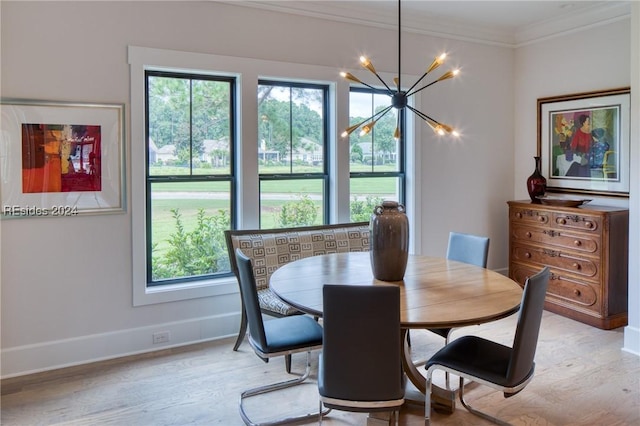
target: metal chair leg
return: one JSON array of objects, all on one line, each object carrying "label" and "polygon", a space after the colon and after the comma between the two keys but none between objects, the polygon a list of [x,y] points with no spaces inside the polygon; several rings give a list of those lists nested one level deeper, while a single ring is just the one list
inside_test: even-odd
[{"label": "metal chair leg", "polygon": [[464,378],[460,377],[459,399],[464,407],[471,413],[475,415],[491,422],[498,425],[505,426],[511,426],[511,424],[503,421],[497,418],[476,409],[469,405],[464,399]]},{"label": "metal chair leg", "polygon": [[279,382],[254,388],[247,390],[241,393],[239,407],[241,416],[245,424],[249,426],[272,426],[295,422],[299,422],[303,420],[314,418],[320,414],[325,415],[329,413],[332,409],[327,409],[324,411],[320,410],[319,413],[309,413],[304,415],[289,417],[262,423],[255,423],[249,418],[245,411],[243,402],[246,398],[266,393],[291,387],[300,384],[306,380],[309,376],[311,368],[311,353],[309,350],[306,357],[306,367],[303,375],[294,379],[288,380],[283,382]]}]

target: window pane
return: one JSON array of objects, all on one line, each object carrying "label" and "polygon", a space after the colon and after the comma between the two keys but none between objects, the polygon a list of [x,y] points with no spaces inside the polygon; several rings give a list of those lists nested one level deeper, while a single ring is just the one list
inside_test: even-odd
[{"label": "window pane", "polygon": [[268,85],[258,85],[258,115],[260,119],[258,126],[258,141],[259,173],[290,173],[290,157],[291,123],[290,104],[291,90],[287,87]]},{"label": "window pane", "polygon": [[401,201],[400,184],[400,177],[374,177],[350,178],[350,217],[352,222],[365,221],[369,220],[374,208],[385,200]]},{"label": "window pane", "polygon": [[188,79],[183,79],[153,76],[148,77],[148,106],[149,120],[148,125],[149,147],[149,165],[161,165],[171,167],[171,173],[161,168],[154,167],[154,171],[161,174],[171,174],[190,175],[190,169],[190,98],[190,84]]},{"label": "window pane", "polygon": [[208,174],[230,174],[230,151],[231,127],[230,120],[231,90],[229,82],[201,80],[193,80],[193,123],[192,127],[193,139],[192,159],[193,163],[193,174],[197,175]]},{"label": "window pane", "polygon": [[262,229],[314,225],[319,225],[324,223],[323,201],[324,197],[322,179],[293,179],[289,180],[278,180],[260,181],[260,225]]},{"label": "window pane", "polygon": [[209,274],[222,273],[230,271],[223,231],[230,228],[230,182],[164,182],[151,184],[151,213],[152,281],[176,279]]},{"label": "window pane", "polygon": [[[350,168],[351,172],[387,172],[400,170],[399,142],[394,139],[395,130],[398,125],[398,112],[395,107],[379,118],[369,135],[360,136],[358,130],[350,135]],[[350,96],[350,125],[360,123],[368,119],[381,110],[390,105],[390,97],[383,94],[375,94],[371,92],[351,91]]]},{"label": "window pane", "polygon": [[322,173],[324,169],[324,142],[325,138],[324,123],[324,88],[318,88],[278,86],[273,84],[260,84],[258,90],[258,112],[260,119],[258,126],[258,147],[259,173],[264,174],[305,173]]},{"label": "window pane", "polygon": [[231,106],[231,84],[227,81],[218,81],[156,76],[149,76],[149,120],[148,124],[149,144],[149,176],[230,174]]}]

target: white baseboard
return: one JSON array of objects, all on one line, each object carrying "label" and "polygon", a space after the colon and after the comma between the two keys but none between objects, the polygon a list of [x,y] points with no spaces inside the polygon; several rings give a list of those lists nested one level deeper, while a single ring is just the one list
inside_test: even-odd
[{"label": "white baseboard", "polygon": [[636,355],[640,356],[640,328],[626,326],[624,330],[624,345],[622,350]]},{"label": "white baseboard", "polygon": [[[237,335],[240,322],[240,312],[230,314],[198,318],[182,321],[165,323],[130,329],[21,346],[1,350],[1,371],[0,375],[2,379],[105,360],[163,349],[219,339]],[[153,333],[169,332],[169,341],[153,344]]]}]

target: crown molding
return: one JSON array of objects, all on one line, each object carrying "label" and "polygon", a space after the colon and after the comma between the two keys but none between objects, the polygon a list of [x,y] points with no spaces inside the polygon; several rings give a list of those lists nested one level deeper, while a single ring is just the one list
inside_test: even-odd
[{"label": "crown molding", "polygon": [[565,15],[526,26],[518,30],[515,35],[515,47],[527,45],[561,36],[586,30],[618,21],[631,18],[631,1],[625,1],[623,2],[613,2],[599,3],[593,6],[581,5],[581,12],[570,15]]},{"label": "crown molding", "polygon": [[[408,16],[403,15],[402,29],[406,32],[490,45],[514,48],[611,23],[620,20],[631,18],[631,1],[600,1],[591,3],[579,2],[580,9],[522,27],[511,29],[473,23],[452,19],[435,18],[423,12],[413,12]],[[396,8],[388,2],[382,2],[374,7],[365,8],[356,1],[287,1],[223,0],[218,2],[282,13],[387,29],[397,30]]]}]

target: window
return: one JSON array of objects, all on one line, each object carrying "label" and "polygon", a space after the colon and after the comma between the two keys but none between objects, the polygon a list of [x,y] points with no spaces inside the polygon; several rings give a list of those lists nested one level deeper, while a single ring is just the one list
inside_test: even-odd
[{"label": "window", "polygon": [[[350,218],[352,222],[369,220],[374,207],[386,199],[405,203],[405,156],[404,141],[405,129],[404,110],[400,111],[393,108],[379,120],[368,135],[360,136],[357,131],[350,135]],[[349,119],[350,125],[362,122],[390,104],[390,99],[386,91],[377,91],[370,89],[350,88]],[[399,140],[394,139],[396,127],[401,131]]]},{"label": "window", "polygon": [[233,195],[234,99],[234,78],[167,72],[145,71],[146,112],[146,188],[147,282],[149,286],[187,281],[228,274],[230,270],[223,231],[230,227]]},{"label": "window", "polygon": [[328,130],[328,86],[314,84],[260,80],[258,87],[258,162],[260,193],[260,228],[274,228],[322,224],[327,222],[328,214],[327,196],[328,190],[327,138]]},{"label": "window", "polygon": [[[347,117],[338,116],[337,111],[347,110],[349,97],[359,93],[366,97],[367,111],[356,110],[355,100],[351,100],[351,116],[369,117],[378,104],[389,101],[384,94],[350,89],[349,84],[338,78],[336,68],[130,46],[128,50],[131,78],[130,202],[132,245],[133,304],[137,306],[238,293],[237,281],[228,270],[228,255],[220,229],[274,227],[279,216],[286,216],[286,225],[347,222],[358,205],[349,199],[365,200],[367,195],[406,200],[409,220],[416,216],[412,207],[420,205],[419,192],[414,189],[416,180],[414,160],[420,157],[413,130],[391,151],[378,147],[385,126],[376,125],[374,134],[357,142],[368,143],[381,159],[369,162],[354,158],[350,166],[349,141],[337,136],[347,126]],[[208,234],[214,242],[210,250],[195,250],[194,245]],[[178,247],[199,255],[187,258]],[[412,172],[405,180],[404,161]],[[406,127],[413,129],[413,120],[409,114]],[[368,220],[372,208],[368,208],[363,219]],[[412,155],[403,157],[408,145]],[[419,245],[419,238],[412,238],[410,243]],[[209,262],[197,261],[208,256]],[[223,298],[214,303],[225,303]]]}]

